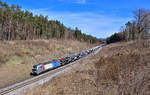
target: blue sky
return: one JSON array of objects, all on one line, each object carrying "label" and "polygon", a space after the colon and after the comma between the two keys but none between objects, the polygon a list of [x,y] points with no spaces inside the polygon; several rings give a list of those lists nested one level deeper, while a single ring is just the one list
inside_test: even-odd
[{"label": "blue sky", "polygon": [[56,20],[58,20],[65,24],[68,27],[74,28],[77,27],[83,31],[81,32],[87,33],[85,34],[90,34],[99,38],[105,38],[116,32],[118,32],[121,26],[122,26],[128,21],[133,19],[133,11],[137,9],[138,8],[143,8],[150,9],[150,1],[148,0],[2,0],[2,1],[6,2],[10,5],[13,4],[22,6],[22,9],[31,11],[32,12],[35,14],[42,14],[46,16],[47,14],[49,17],[49,19]]}]

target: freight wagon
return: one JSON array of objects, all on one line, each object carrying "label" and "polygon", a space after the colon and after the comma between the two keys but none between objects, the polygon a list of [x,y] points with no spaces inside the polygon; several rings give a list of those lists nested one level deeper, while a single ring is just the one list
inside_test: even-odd
[{"label": "freight wagon", "polygon": [[68,56],[58,59],[62,62],[63,65],[66,64],[70,63],[71,61],[70,57]]},{"label": "freight wagon", "polygon": [[90,49],[79,53],[77,54],[73,54],[69,56],[64,57],[51,61],[47,62],[34,65],[32,69],[32,73],[30,74],[34,75],[38,75],[49,70],[56,68],[69,63],[77,60],[80,59],[85,56],[95,51],[102,46],[97,46],[95,47]]}]

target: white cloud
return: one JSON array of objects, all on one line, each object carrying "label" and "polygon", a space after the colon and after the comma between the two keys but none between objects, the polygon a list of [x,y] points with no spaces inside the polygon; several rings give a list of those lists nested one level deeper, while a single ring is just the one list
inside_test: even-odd
[{"label": "white cloud", "polygon": [[40,14],[40,13],[44,15],[48,15],[50,17],[48,18],[54,20],[58,20],[60,21],[66,25],[68,27],[74,28],[77,27],[83,31],[84,33],[93,35],[94,36],[104,38],[109,36],[114,33],[119,31],[119,28],[123,25],[129,20],[131,19],[129,18],[124,18],[116,16],[101,14],[94,13],[90,12],[74,13],[70,12],[50,12],[47,10],[43,11],[43,9],[41,12],[40,8],[38,12],[38,10],[33,10],[31,11],[35,14]]},{"label": "white cloud", "polygon": [[85,4],[86,2],[86,0],[59,0],[57,1],[63,2],[74,3],[81,4]]},{"label": "white cloud", "polygon": [[76,3],[83,4],[87,3],[86,2],[86,0],[77,0]]},{"label": "white cloud", "polygon": [[29,11],[30,11],[37,14],[39,11],[41,13],[48,10],[50,8],[40,8],[38,9],[32,9],[34,10],[29,9]]}]

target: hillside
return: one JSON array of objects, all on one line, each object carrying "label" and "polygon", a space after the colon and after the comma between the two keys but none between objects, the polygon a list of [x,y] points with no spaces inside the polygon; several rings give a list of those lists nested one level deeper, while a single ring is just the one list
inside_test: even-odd
[{"label": "hillside", "polygon": [[150,45],[150,41],[131,41],[129,42],[124,42],[111,44],[106,46],[96,55],[89,59],[84,61],[81,65],[81,66],[75,69],[61,77],[53,79],[53,81],[51,81],[45,84],[32,89],[29,91],[21,95],[150,95]]},{"label": "hillside", "polygon": [[94,46],[94,44],[90,44],[77,41],[69,40],[65,40],[52,39],[48,40],[38,40],[20,41],[0,41],[0,88],[18,81],[26,79],[30,77],[30,73],[33,65],[42,62],[50,61],[50,60],[62,57],[67,56],[71,54],[77,53],[83,50],[85,50],[89,48]]},{"label": "hillside", "polygon": [[48,16],[44,16],[43,14],[37,15],[30,11],[26,9],[22,9],[20,5],[13,5],[15,4],[9,5],[5,2],[0,1],[0,36],[0,40],[26,40],[45,39],[49,39],[53,38],[62,39],[75,39],[79,41],[86,42],[95,43],[100,41],[100,40],[93,36],[82,33],[82,31],[76,27],[75,29],[72,29],[65,26],[64,24],[57,20],[50,20],[52,19]]}]

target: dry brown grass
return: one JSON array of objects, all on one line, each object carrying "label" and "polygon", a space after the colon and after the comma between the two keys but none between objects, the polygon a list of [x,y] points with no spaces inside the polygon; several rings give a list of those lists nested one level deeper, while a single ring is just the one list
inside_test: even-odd
[{"label": "dry brown grass", "polygon": [[[97,69],[98,83],[101,87],[103,90],[99,92],[103,92],[108,94],[106,95],[149,95],[150,93],[150,70],[150,42],[146,41],[133,41],[133,42],[113,44],[109,46],[106,49],[106,53],[108,48],[109,51],[110,49],[110,54],[105,54],[103,55],[95,66]],[[110,93],[106,93],[109,92],[102,86],[101,85],[101,80],[109,81],[108,86],[107,88],[111,88],[111,89],[115,88],[115,91],[111,90],[108,91],[113,91]],[[118,92],[116,93],[112,93],[114,92]]]},{"label": "dry brown grass", "polygon": [[12,83],[22,80],[26,79],[26,78],[30,77],[30,74],[33,64],[38,64],[38,63],[47,61],[61,57],[66,56],[73,53],[77,53],[78,52],[86,49],[92,47],[92,45],[91,44],[83,43],[77,41],[69,40],[61,40],[52,39],[48,40],[42,40],[24,41],[0,41],[0,88]]},{"label": "dry brown grass", "polygon": [[[81,64],[79,68],[75,68],[71,71],[67,73],[66,74],[56,78],[49,82],[44,84],[44,85],[39,86],[32,89],[28,92],[23,94],[24,95],[95,95],[96,91],[96,83],[93,81],[96,79],[95,74],[96,76],[96,72],[94,68],[95,68],[93,64],[91,63],[95,63],[96,61],[95,59],[89,58],[89,59],[84,61],[84,64],[83,61],[79,63]],[[91,64],[88,65],[86,64],[89,63],[89,60]],[[84,67],[86,68],[83,68]]]},{"label": "dry brown grass", "polygon": [[73,70],[69,73],[64,75],[64,76],[54,79],[54,80],[32,89],[29,91],[23,94],[24,95],[150,95],[150,42],[148,41],[133,41],[127,43],[125,42],[112,44],[104,47],[103,49],[100,53],[81,63],[80,67]]}]

